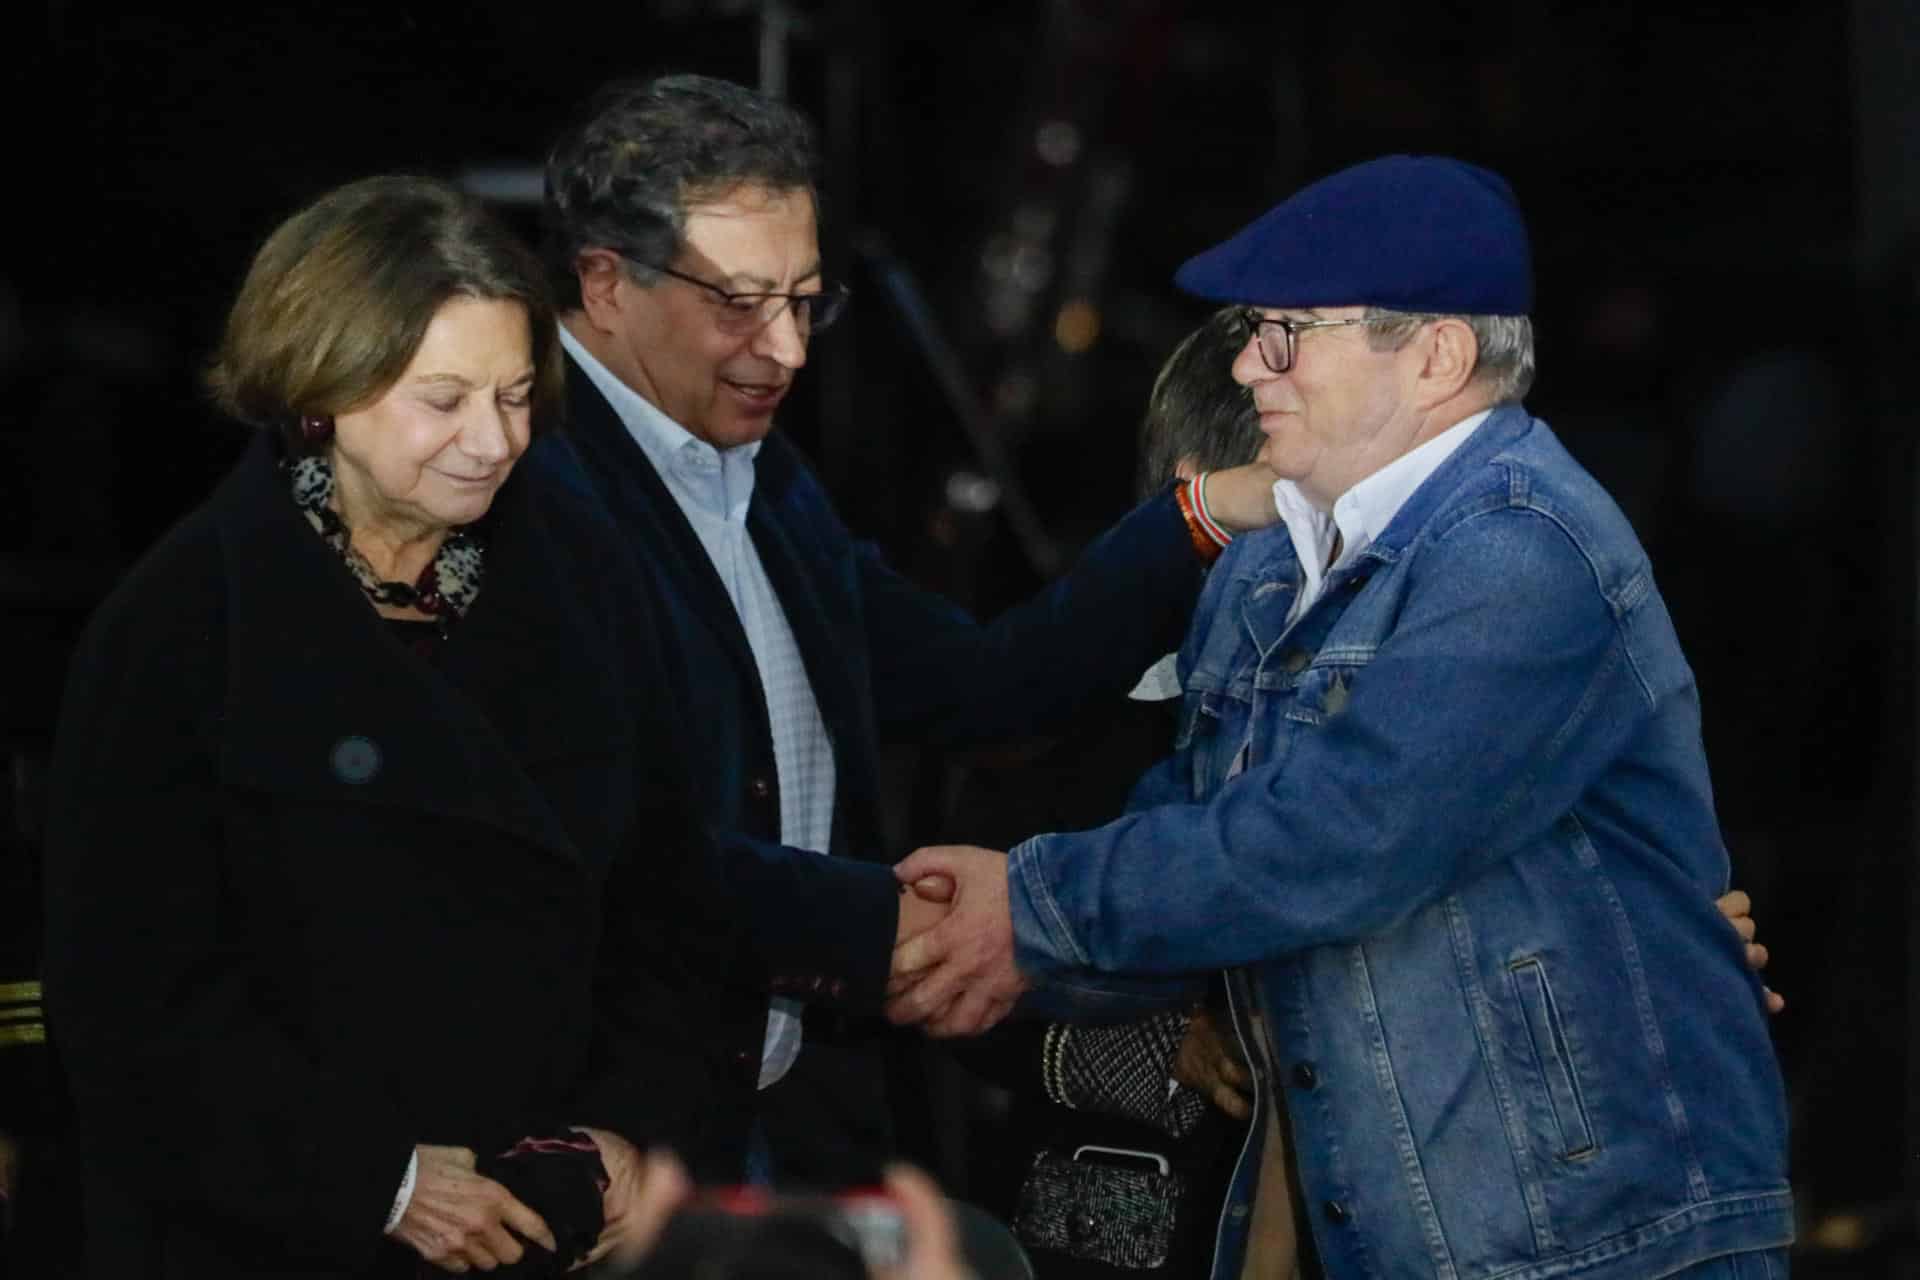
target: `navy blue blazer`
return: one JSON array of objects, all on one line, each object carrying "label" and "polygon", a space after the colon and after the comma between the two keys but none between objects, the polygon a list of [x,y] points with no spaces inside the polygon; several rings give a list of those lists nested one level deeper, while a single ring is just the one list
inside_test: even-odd
[{"label": "navy blue blazer", "polygon": [[[664,671],[656,682],[678,693],[684,748],[703,813],[713,826],[744,943],[732,976],[751,997],[712,1011],[714,1043],[726,1075],[742,1092],[727,1157],[744,1148],[769,994],[816,996],[857,1012],[878,1008],[898,915],[890,864],[906,852],[883,845],[878,755],[881,744],[963,745],[1031,738],[1126,693],[1149,662],[1179,645],[1202,580],[1186,527],[1170,494],[1147,501],[1092,545],[1071,573],[987,625],[889,568],[875,547],[852,536],[798,450],[776,431],[758,454],[747,527],[792,628],[835,751],[836,789],[831,859],[778,846],[780,801],[767,711],[747,636],[703,546],[650,462],[603,395],[570,359],[568,437],[535,445],[536,462],[597,493],[624,541],[626,567],[644,578],[658,611]],[[870,1051],[835,1057],[827,1046],[862,1039],[843,1019],[830,1025],[811,1018],[800,1064],[831,1062],[826,1087],[841,1098],[809,1100],[844,1145],[875,1147],[891,1141],[872,1114],[883,1091]]]}]

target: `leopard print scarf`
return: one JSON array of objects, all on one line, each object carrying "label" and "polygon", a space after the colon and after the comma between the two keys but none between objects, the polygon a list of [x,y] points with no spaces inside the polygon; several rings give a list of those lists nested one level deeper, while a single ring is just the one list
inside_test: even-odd
[{"label": "leopard print scarf", "polygon": [[329,458],[311,454],[282,463],[289,474],[293,499],[311,526],[341,558],[366,595],[374,604],[415,608],[439,621],[443,629],[466,614],[479,592],[484,570],[484,547],[470,526],[453,526],[432,561],[413,583],[380,579],[370,563],[351,544],[350,531],[330,504],[336,483]]}]

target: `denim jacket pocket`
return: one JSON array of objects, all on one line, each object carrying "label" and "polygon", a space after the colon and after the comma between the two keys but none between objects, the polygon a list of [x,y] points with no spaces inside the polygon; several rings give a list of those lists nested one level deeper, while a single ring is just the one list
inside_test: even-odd
[{"label": "denim jacket pocket", "polygon": [[1536,1075],[1536,1097],[1544,1103],[1554,1141],[1554,1155],[1561,1160],[1575,1160],[1592,1155],[1597,1146],[1585,1097],[1563,1019],[1542,959],[1528,955],[1509,964],[1508,972],[1531,1053]]}]

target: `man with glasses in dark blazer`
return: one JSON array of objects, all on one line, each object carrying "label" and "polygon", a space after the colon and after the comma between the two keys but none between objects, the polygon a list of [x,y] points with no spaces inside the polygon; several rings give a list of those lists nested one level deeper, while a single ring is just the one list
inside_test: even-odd
[{"label": "man with glasses in dark blazer", "polygon": [[878,1016],[892,945],[938,918],[945,908],[898,891],[881,831],[878,751],[884,740],[943,745],[1024,738],[1124,692],[1185,631],[1204,564],[1236,530],[1272,522],[1271,473],[1249,466],[1188,482],[1143,504],[1091,547],[1077,568],[1029,603],[986,625],[889,569],[872,546],[853,538],[797,449],[772,428],[807,358],[811,338],[842,315],[848,293],[825,278],[818,241],[812,129],[787,105],[727,81],[683,75],[609,86],[549,154],[544,246],[561,309],[570,380],[570,439],[547,448],[544,465],[571,466],[611,512],[624,545],[608,548],[608,571],[646,574],[663,603],[661,696],[671,696],[741,916],[735,994],[700,1027],[736,1105],[705,1120],[691,1155],[696,1175],[822,1186],[868,1180],[894,1145],[886,1066],[890,1030]]}]

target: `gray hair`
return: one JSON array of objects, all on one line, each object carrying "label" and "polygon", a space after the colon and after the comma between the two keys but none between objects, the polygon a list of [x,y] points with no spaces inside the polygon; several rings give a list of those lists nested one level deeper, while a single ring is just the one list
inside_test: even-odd
[{"label": "gray hair", "polygon": [[546,165],[542,254],[554,294],[563,311],[581,306],[576,266],[580,252],[590,248],[608,248],[624,257],[634,278],[648,284],[654,275],[644,265],[665,265],[681,251],[688,207],[744,184],[761,184],[776,191],[804,190],[818,203],[814,182],[818,154],[811,125],[798,111],[778,100],[726,80],[684,73],[607,85],[590,100],[584,120],[565,133],[552,148]]},{"label": "gray hair", "polygon": [[1534,337],[1530,318],[1523,315],[1457,315],[1398,311],[1368,306],[1366,331],[1371,348],[1378,351],[1398,350],[1406,344],[1421,325],[1444,319],[1456,319],[1468,325],[1475,337],[1478,355],[1473,377],[1491,391],[1495,404],[1520,401],[1530,389],[1535,375]]}]

